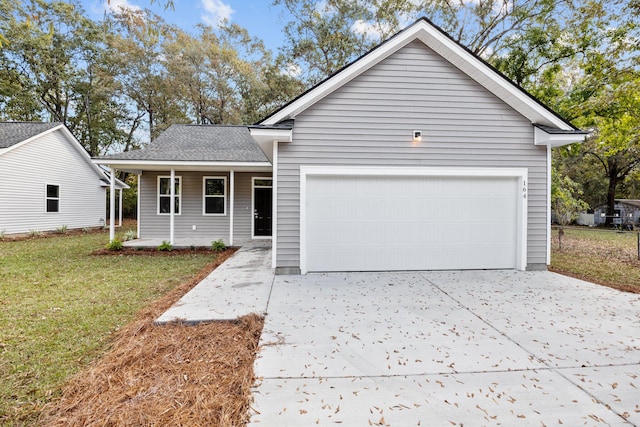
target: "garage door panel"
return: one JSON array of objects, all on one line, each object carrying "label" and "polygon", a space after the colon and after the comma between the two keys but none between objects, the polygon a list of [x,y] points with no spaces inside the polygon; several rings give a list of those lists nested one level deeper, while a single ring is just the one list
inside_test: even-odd
[{"label": "garage door panel", "polygon": [[307,271],[362,271],[496,268],[514,268],[516,264],[517,224],[518,207],[517,202],[518,181],[516,177],[480,177],[309,175],[306,182],[305,233]]}]

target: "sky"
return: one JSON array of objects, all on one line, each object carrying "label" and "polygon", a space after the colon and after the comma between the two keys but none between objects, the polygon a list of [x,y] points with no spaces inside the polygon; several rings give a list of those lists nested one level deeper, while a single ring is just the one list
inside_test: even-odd
[{"label": "sky", "polygon": [[198,23],[202,23],[214,26],[223,19],[227,19],[247,29],[250,35],[262,39],[269,50],[276,54],[284,39],[282,29],[289,20],[283,6],[272,6],[272,0],[174,0],[174,8],[164,9],[165,0],[91,0],[80,0],[89,17],[95,20],[99,20],[111,9],[121,7],[149,9],[162,17],[168,23],[176,25],[185,31],[192,32],[192,28]]}]

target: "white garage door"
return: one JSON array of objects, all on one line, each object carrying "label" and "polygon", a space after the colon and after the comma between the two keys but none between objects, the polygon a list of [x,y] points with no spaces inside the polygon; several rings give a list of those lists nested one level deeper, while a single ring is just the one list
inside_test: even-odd
[{"label": "white garage door", "polygon": [[407,176],[317,175],[310,174],[305,177],[305,191],[301,266],[303,271],[380,271],[403,270],[477,269],[509,269],[517,267],[519,236],[518,177],[468,176]]}]

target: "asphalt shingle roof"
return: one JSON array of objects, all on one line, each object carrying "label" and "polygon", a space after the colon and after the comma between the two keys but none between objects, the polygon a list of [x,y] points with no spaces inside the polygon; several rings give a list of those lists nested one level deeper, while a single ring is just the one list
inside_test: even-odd
[{"label": "asphalt shingle roof", "polygon": [[115,160],[164,161],[212,161],[235,162],[265,162],[269,161],[257,143],[251,137],[248,127],[244,126],[200,125],[172,125],[157,138],[145,148],[127,152],[100,157],[100,159]]},{"label": "asphalt shingle roof", "polygon": [[23,141],[55,127],[60,125],[60,123],[27,122],[0,122],[0,149],[8,148]]}]

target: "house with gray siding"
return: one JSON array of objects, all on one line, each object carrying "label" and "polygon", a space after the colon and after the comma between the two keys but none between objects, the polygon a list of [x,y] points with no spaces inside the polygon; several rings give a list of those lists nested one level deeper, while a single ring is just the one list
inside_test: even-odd
[{"label": "house with gray siding", "polygon": [[[17,122],[0,122],[0,231],[7,234],[22,233],[33,231],[51,231],[64,226],[70,229],[101,226],[105,225],[106,209],[106,189],[109,185],[108,178],[102,169],[93,164],[88,153],[66,127],[61,123]],[[115,187],[120,190],[127,185],[118,181]]]},{"label": "house with gray siding", "polygon": [[[172,126],[145,150],[101,158],[94,161],[140,174],[140,238],[225,240],[231,246],[254,238],[272,238],[273,266],[278,273],[304,273],[308,272],[464,269],[544,269],[549,262],[551,148],[583,140],[586,133],[577,129],[425,19],[421,19],[256,124],[248,126]],[[269,228],[256,225],[259,217],[270,223]]]}]

